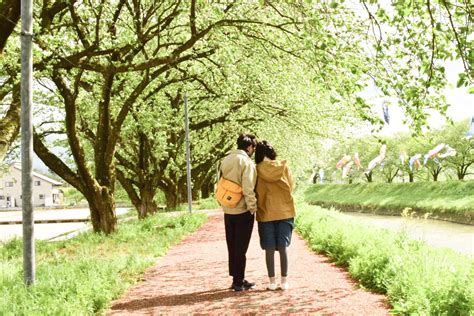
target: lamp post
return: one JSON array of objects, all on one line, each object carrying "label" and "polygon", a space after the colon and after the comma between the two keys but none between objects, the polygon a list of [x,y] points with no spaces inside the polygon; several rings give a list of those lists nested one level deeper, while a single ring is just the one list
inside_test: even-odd
[{"label": "lamp post", "polygon": [[26,285],[32,285],[35,281],[35,254],[34,231],[34,222],[32,202],[32,158],[33,154],[32,135],[32,106],[33,102],[32,93],[32,42],[33,30],[32,26],[33,14],[33,9],[32,0],[21,0],[21,157],[22,175],[21,179],[22,187],[22,209],[23,237],[24,281]]}]

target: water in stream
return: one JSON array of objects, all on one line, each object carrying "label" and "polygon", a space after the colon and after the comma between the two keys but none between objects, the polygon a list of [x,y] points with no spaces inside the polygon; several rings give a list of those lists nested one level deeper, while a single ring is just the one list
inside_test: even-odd
[{"label": "water in stream", "polygon": [[431,245],[437,247],[447,247],[464,254],[474,259],[474,226],[435,220],[410,218],[394,216],[384,216],[361,213],[344,213],[350,217],[364,223],[398,232],[404,230],[412,238],[418,240],[422,240]]}]

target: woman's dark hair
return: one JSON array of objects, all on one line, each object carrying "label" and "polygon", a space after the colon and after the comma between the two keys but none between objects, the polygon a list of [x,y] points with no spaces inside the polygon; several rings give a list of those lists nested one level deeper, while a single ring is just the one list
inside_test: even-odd
[{"label": "woman's dark hair", "polygon": [[240,134],[237,140],[237,148],[243,150],[247,149],[249,145],[250,146],[251,145],[255,147],[257,144],[257,140],[255,136],[251,134]]},{"label": "woman's dark hair", "polygon": [[255,156],[255,160],[257,164],[263,161],[265,156],[266,157],[274,161],[277,155],[273,147],[269,142],[264,140],[258,143],[256,149]]}]

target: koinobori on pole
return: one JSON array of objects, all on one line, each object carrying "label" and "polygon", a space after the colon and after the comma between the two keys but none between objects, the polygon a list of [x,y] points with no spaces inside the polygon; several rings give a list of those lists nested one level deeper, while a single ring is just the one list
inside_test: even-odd
[{"label": "koinobori on pole", "polygon": [[32,202],[32,158],[33,154],[32,137],[32,106],[33,102],[32,93],[32,79],[33,65],[32,61],[33,11],[33,5],[32,0],[21,0],[21,157],[22,175],[21,179],[22,187],[22,209],[23,237],[24,281],[27,286],[35,283],[35,254],[34,231],[34,222]]}]

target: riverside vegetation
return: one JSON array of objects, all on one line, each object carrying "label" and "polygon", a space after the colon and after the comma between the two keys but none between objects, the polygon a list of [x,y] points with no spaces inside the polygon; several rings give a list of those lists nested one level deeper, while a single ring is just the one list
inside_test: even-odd
[{"label": "riverside vegetation", "polygon": [[305,193],[305,200],[310,204],[315,204],[323,206],[333,206],[337,208],[355,210],[380,214],[417,215],[469,224],[474,224],[474,211],[472,205],[474,205],[474,181],[448,181],[444,182],[387,183],[368,183],[311,185]]},{"label": "riverside vegetation", "polygon": [[135,220],[123,222],[117,232],[109,236],[88,232],[69,240],[56,242],[36,241],[37,281],[34,287],[27,289],[23,284],[22,261],[22,240],[12,240],[0,245],[0,311],[0,315],[91,315],[105,311],[111,301],[119,296],[132,284],[136,283],[146,268],[156,263],[157,257],[163,256],[171,245],[181,240],[184,236],[200,227],[206,221],[206,214],[179,215],[175,217],[159,214],[139,221]]},{"label": "riverside vegetation", "polygon": [[333,259],[336,264],[346,267],[351,275],[364,287],[386,294],[392,307],[392,312],[398,314],[423,315],[474,315],[474,261],[449,249],[435,249],[419,241],[410,240],[406,235],[394,233],[385,230],[372,228],[368,229],[365,225],[349,220],[344,214],[299,202],[299,212],[296,222],[297,231],[308,241],[311,249],[327,255]]},{"label": "riverside vegetation", "polygon": [[[118,183],[123,187],[141,219],[157,211],[156,196],[163,193],[167,209],[173,210],[186,199],[185,116],[183,102],[186,96],[189,101],[189,137],[192,156],[193,197],[208,197],[214,181],[215,166],[234,145],[235,136],[244,131],[252,132],[262,139],[271,139],[281,156],[288,160],[296,176],[301,175],[316,163],[321,167],[333,166],[324,156],[341,157],[327,152],[327,138],[339,144],[353,135],[381,126],[384,122],[373,106],[374,98],[391,100],[386,106],[391,109],[397,104],[414,133],[419,134],[432,112],[447,113],[450,101],[444,96],[446,88],[452,83],[445,70],[447,61],[463,62],[455,86],[471,93],[474,79],[470,21],[472,10],[469,1],[354,1],[181,1],[165,0],[105,1],[49,0],[34,2],[35,26],[34,87],[47,86],[35,90],[35,115],[43,119],[35,123],[33,137],[34,151],[49,169],[82,194],[91,210],[91,221],[95,232],[111,234],[118,228],[115,213]],[[20,130],[20,32],[20,3],[16,0],[0,0],[0,163],[12,161],[16,155],[14,144]],[[371,151],[380,147],[378,138],[359,150],[362,162],[373,158]],[[369,97],[360,92],[375,85],[376,95]],[[409,145],[405,150],[410,154],[419,149]],[[397,153],[387,140],[388,153]],[[385,171],[389,169],[389,154],[385,162]],[[339,145],[340,151],[353,148]]]}]

